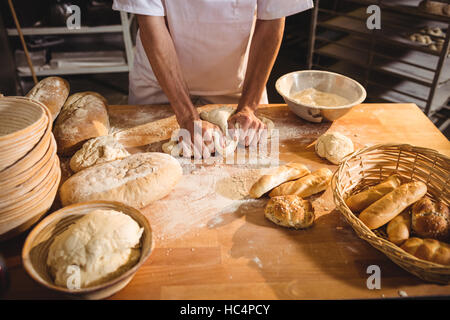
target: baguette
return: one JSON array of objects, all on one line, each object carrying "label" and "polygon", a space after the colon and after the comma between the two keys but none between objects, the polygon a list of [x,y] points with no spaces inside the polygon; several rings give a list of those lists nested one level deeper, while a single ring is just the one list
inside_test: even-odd
[{"label": "baguette", "polygon": [[405,251],[420,259],[432,262],[443,265],[450,265],[450,245],[446,243],[433,239],[422,239],[413,237],[405,241],[405,243],[400,247]]},{"label": "baguette", "polygon": [[62,109],[60,114],[56,120],[53,131],[58,147],[58,153],[65,156],[70,156],[81,147],[84,142],[95,137],[107,135],[109,131],[109,120],[106,107],[106,99],[99,94],[94,92],[81,92],[70,96],[67,100]]},{"label": "baguette", "polygon": [[360,213],[359,218],[369,229],[376,229],[386,224],[394,218],[409,206],[424,196],[428,190],[424,182],[416,181],[415,182],[405,183],[372,204]]},{"label": "baguette", "polygon": [[296,195],[302,197],[307,197],[314,194],[318,193],[326,189],[331,181],[332,173],[328,168],[322,168],[314,172],[295,181],[287,182],[282,184],[273,190],[269,195],[272,197],[286,195]]},{"label": "baguette", "polygon": [[61,202],[64,206],[75,203],[96,200],[103,200],[118,201],[136,208],[140,208],[169,194],[173,188],[182,177],[182,169],[177,160],[169,155],[162,153],[137,153],[123,159],[96,165],[82,170],[74,175],[64,182],[59,191]]},{"label": "baguette", "polygon": [[269,200],[265,209],[265,217],[276,224],[285,227],[291,227],[298,229],[307,228],[313,224],[315,217],[313,208],[310,202],[301,198],[301,197],[294,195],[284,196],[274,197]]},{"label": "baguette", "polygon": [[380,183],[352,196],[348,197],[345,201],[348,206],[352,212],[360,212],[376,201],[383,197],[385,195],[392,191],[397,187],[401,185],[401,181],[399,175],[392,175]]},{"label": "baguette", "polygon": [[39,82],[27,93],[26,97],[36,100],[44,104],[50,111],[52,115],[52,119],[55,120],[58,115],[68,96],[70,91],[70,87],[68,82],[64,79],[59,77],[48,77],[43,79]]},{"label": "baguette", "polygon": [[278,167],[275,171],[270,174],[264,175],[252,186],[249,192],[250,197],[255,198],[255,199],[261,197],[261,196],[284,182],[300,178],[310,173],[309,169],[305,165],[298,163],[291,163]]},{"label": "baguette", "polygon": [[415,234],[424,238],[429,238],[446,241],[450,236],[450,217],[449,208],[441,201],[434,203],[429,197],[425,197],[413,204],[412,211],[412,228]]},{"label": "baguette", "polygon": [[397,216],[388,223],[387,228],[388,239],[396,245],[400,245],[410,237],[411,227],[411,214],[408,209]]}]

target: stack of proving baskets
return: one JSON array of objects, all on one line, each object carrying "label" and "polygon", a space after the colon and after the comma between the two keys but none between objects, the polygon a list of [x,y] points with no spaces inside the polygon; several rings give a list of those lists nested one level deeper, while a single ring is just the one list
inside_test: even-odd
[{"label": "stack of proving baskets", "polygon": [[0,101],[0,229],[0,240],[8,239],[26,230],[42,217],[52,204],[55,198],[61,175],[59,160],[56,154],[56,143],[52,133],[52,117],[48,109],[41,102],[22,97],[2,97]]},{"label": "stack of proving baskets", "polygon": [[428,196],[435,200],[442,200],[446,205],[450,205],[450,159],[434,150],[405,144],[383,144],[361,149],[346,157],[341,163],[332,180],[332,186],[335,202],[337,207],[360,238],[364,239],[374,247],[382,252],[395,263],[404,269],[425,280],[445,284],[450,283],[450,266],[442,265],[419,259],[387,240],[386,234],[383,228],[372,231],[353,213],[345,203],[345,199],[350,195],[361,191],[369,186],[374,185],[394,173],[399,174],[406,181],[412,180],[424,182],[427,186]]}]

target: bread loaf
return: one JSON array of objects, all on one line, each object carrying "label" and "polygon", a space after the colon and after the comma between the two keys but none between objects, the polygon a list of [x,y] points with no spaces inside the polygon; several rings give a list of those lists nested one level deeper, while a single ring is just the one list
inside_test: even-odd
[{"label": "bread loaf", "polygon": [[307,197],[325,190],[328,186],[331,181],[332,173],[328,168],[322,168],[314,172],[297,180],[284,183],[273,190],[269,195],[272,197],[286,195],[297,195],[301,197]]},{"label": "bread loaf", "polygon": [[140,208],[167,195],[174,187],[178,182],[182,176],[182,169],[177,160],[169,155],[162,153],[138,153],[123,159],[97,165],[83,170],[70,177],[60,188],[60,198],[63,205],[93,200],[107,200],[118,201],[137,208]]},{"label": "bread loaf", "polygon": [[84,143],[81,149],[76,152],[72,157],[70,161],[70,168],[75,173],[94,165],[116,160],[125,158],[130,155],[126,149],[120,143],[115,140],[113,136],[108,135],[91,139]]},{"label": "bread loaf", "polygon": [[68,82],[64,79],[59,77],[48,77],[43,79],[39,82],[28,92],[26,96],[32,99],[37,100],[44,104],[50,111],[52,115],[53,121],[57,117],[68,96],[70,91],[70,87]]},{"label": "bread loaf", "polygon": [[392,191],[401,184],[400,176],[396,175],[392,175],[385,180],[380,183],[352,196],[348,197],[345,201],[350,210],[354,212],[360,212],[379,199],[388,193]]},{"label": "bread loaf", "polygon": [[315,217],[312,205],[309,201],[305,200],[298,196],[293,195],[274,197],[270,199],[265,208],[265,217],[276,224],[286,227],[292,227],[297,229],[306,228],[312,225]]},{"label": "bread loaf", "polygon": [[450,217],[449,208],[441,201],[434,203],[429,197],[424,197],[415,203],[412,208],[412,228],[415,234],[421,236],[419,237],[436,239],[445,241],[449,239],[450,233]]},{"label": "bread loaf", "polygon": [[400,245],[406,240],[410,237],[411,227],[411,214],[409,210],[406,210],[400,214],[390,221],[387,226],[387,232],[389,241],[390,241],[397,245]]},{"label": "bread loaf", "polygon": [[310,173],[309,169],[305,165],[298,163],[290,163],[279,167],[274,171],[270,174],[264,175],[250,188],[249,195],[253,198],[258,198],[269,191],[281,184],[287,181],[297,179]]},{"label": "bread loaf", "polygon": [[450,265],[450,245],[446,243],[433,239],[422,239],[413,237],[405,241],[405,242],[401,247],[403,250],[411,254],[420,259],[432,262],[443,265]]},{"label": "bread loaf", "polygon": [[360,213],[359,218],[369,229],[377,229],[390,221],[413,203],[417,201],[425,195],[427,191],[427,186],[422,182],[417,181],[404,184],[395,189],[372,204]]},{"label": "bread loaf", "polygon": [[53,132],[58,146],[58,153],[65,156],[72,155],[76,150],[80,148],[83,143],[89,139],[108,134],[109,130],[109,117],[108,119],[106,100],[100,94],[93,92],[81,92],[70,96],[64,105],[55,123]]}]

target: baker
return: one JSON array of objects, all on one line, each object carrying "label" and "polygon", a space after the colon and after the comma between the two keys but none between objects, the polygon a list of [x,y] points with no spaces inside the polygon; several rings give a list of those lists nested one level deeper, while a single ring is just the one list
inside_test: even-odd
[{"label": "baker", "polygon": [[219,130],[216,126],[201,120],[193,104],[224,103],[238,104],[237,111],[228,121],[230,129],[239,124],[240,129],[239,142],[246,145],[259,142],[261,129],[266,127],[254,114],[259,104],[268,103],[265,87],[280,46],[284,30],[285,16],[297,13],[312,8],[312,0],[144,0],[140,1],[122,0],[114,0],[113,9],[137,14],[139,29],[137,36],[134,65],[130,73],[129,104],[155,104],[170,103],[181,128],[188,129],[193,142],[200,140],[201,152],[202,157],[207,157],[215,150],[210,130]]}]

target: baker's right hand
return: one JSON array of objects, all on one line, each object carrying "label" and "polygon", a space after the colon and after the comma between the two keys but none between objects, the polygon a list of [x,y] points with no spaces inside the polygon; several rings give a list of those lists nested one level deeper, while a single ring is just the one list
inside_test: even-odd
[{"label": "baker's right hand", "polygon": [[[183,141],[183,133],[181,133],[180,141],[183,146],[183,156],[189,158],[193,155],[195,159],[199,159],[203,158],[206,159],[210,157],[215,151],[214,139],[219,136],[221,140],[223,139],[223,135],[221,131],[217,126],[205,121],[199,120],[193,121],[186,121],[180,124],[181,129],[185,129],[189,132],[191,139],[189,142]],[[223,143],[221,141],[218,143]]]}]

